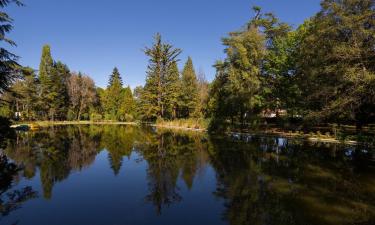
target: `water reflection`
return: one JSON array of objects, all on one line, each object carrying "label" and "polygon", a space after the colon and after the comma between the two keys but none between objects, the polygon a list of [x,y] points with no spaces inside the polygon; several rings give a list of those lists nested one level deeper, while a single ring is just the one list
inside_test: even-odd
[{"label": "water reflection", "polygon": [[278,138],[258,138],[247,144],[239,142],[231,142],[220,140],[213,141],[212,152],[211,156],[213,165],[217,171],[219,184],[215,195],[226,199],[226,210],[223,217],[232,224],[352,224],[374,224],[375,183],[373,169],[363,162],[360,167],[354,163],[353,158],[345,158],[345,152],[337,146],[319,144],[310,146],[297,140],[289,141]]},{"label": "water reflection", "polygon": [[[4,137],[0,137],[0,216],[0,223],[3,218],[9,215],[14,211],[21,208],[23,203],[29,200],[37,197],[37,192],[33,190],[33,188],[29,186],[21,187],[15,187],[19,176],[19,172],[23,169],[17,165],[9,160],[7,156],[3,153],[2,149],[6,147],[6,144],[4,140]],[[19,220],[15,219],[12,222],[12,224],[17,224]]]},{"label": "water reflection", "polygon": [[[216,212],[208,209],[214,208],[209,203],[194,199],[199,205],[206,206],[213,224],[224,223],[233,225],[252,224],[370,224],[375,224],[375,184],[373,151],[359,147],[352,147],[328,144],[308,144],[300,140],[293,140],[278,138],[249,136],[243,137],[239,135],[232,138],[215,138],[199,133],[183,133],[132,126],[83,126],[61,126],[45,128],[37,132],[25,132],[17,134],[16,138],[10,139],[4,149],[0,164],[1,180],[0,210],[2,217],[13,216],[9,212],[19,207],[22,203],[37,197],[37,193],[30,187],[21,187],[13,180],[32,179],[39,177],[44,199],[54,200],[54,186],[58,183],[64,183],[74,173],[88,170],[100,160],[96,157],[103,152],[109,153],[107,159],[114,177],[121,179],[120,174],[135,172],[122,170],[133,154],[137,155],[136,163],[145,167],[136,167],[136,171],[145,173],[145,183],[140,182],[135,184],[139,190],[144,190],[142,202],[153,207],[156,219],[150,214],[142,215],[153,219],[152,224],[166,224],[156,218],[173,217],[168,210],[180,205],[185,214],[193,213],[194,209],[192,205],[184,205],[190,193],[198,192],[193,186],[198,186],[211,194],[208,198],[217,199],[216,204],[224,206]],[[193,216],[189,221],[182,221],[181,224],[201,224],[202,218]],[[127,202],[134,207],[134,212],[146,210],[134,202]],[[216,177],[211,183],[207,183],[210,178],[207,169],[212,169]],[[114,197],[111,201],[111,207],[124,207]],[[131,224],[148,224],[143,220],[133,219]],[[126,224],[122,219],[115,219],[116,224]],[[137,190],[123,190],[130,195]],[[107,185],[116,185],[112,179]],[[33,224],[29,221],[22,221],[26,224]],[[53,220],[49,223],[59,224]],[[90,224],[96,224],[94,219]]]},{"label": "water reflection", "polygon": [[179,193],[179,188],[177,185],[177,181],[180,175],[188,189],[192,188],[195,175],[199,171],[207,164],[208,156],[205,150],[206,145],[202,145],[202,137],[199,135],[180,135],[169,132],[161,132],[154,135],[146,135],[147,139],[145,141],[137,143],[137,149],[143,157],[148,163],[147,173],[149,193],[146,197],[146,201],[151,202],[155,207],[158,214],[162,214],[162,208],[178,202],[182,200],[182,197]]}]

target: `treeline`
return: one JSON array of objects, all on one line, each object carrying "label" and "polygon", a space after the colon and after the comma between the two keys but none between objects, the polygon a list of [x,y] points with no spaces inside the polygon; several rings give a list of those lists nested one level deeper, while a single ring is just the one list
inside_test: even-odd
[{"label": "treeline", "polygon": [[189,57],[181,74],[177,64],[179,55],[182,51],[162,41],[161,36],[156,34],[154,46],[145,49],[145,54],[150,57],[145,87],[135,87],[135,97],[129,86],[124,87],[119,70],[115,67],[109,78],[107,87],[104,89],[96,86],[93,80],[87,75],[70,71],[67,65],[59,61],[55,61],[51,54],[51,49],[48,44],[43,47],[40,65],[38,72],[28,67],[19,67],[20,76],[1,97],[3,103],[0,109],[1,116],[28,121],[43,120],[92,120],[131,121],[139,120],[148,121],[155,121],[156,119],[201,118],[205,110],[202,106],[207,102],[208,84],[202,72],[198,80],[191,57]]},{"label": "treeline", "polygon": [[[329,123],[357,125],[358,128],[375,121],[375,2],[371,0],[322,0],[320,11],[296,29],[281,21],[271,13],[263,13],[259,7],[254,7],[255,16],[239,31],[231,32],[228,37],[223,38],[226,58],[215,63],[216,76],[210,85],[204,78],[203,72],[197,75],[191,58],[189,57],[182,71],[179,71],[178,65],[181,49],[163,41],[160,34],[156,34],[153,46],[143,49],[149,60],[145,85],[132,90],[128,87],[124,87],[119,71],[115,68],[105,89],[96,87],[92,79],[80,73],[72,73],[65,64],[53,60],[48,46],[44,47],[38,75],[30,68],[21,68],[22,80],[15,76],[2,78],[0,90],[1,98],[5,104],[0,109],[0,114],[13,118],[15,112],[20,112],[23,120],[79,120],[83,119],[128,121],[139,120],[146,121],[188,119],[200,120],[204,118],[210,121],[210,130],[221,131],[233,128],[247,128],[270,122],[313,126]],[[12,54],[2,51],[3,57],[8,56],[7,65],[14,65],[16,58]],[[12,67],[5,67],[1,72],[9,75]]]},{"label": "treeline", "polygon": [[255,15],[242,30],[230,33],[224,40],[226,58],[216,63],[217,74],[210,88],[209,108],[211,120],[211,130],[224,130],[230,127],[249,127],[264,122],[267,112],[274,112],[279,120],[285,120],[289,123],[301,122],[310,126],[327,123],[348,124],[355,124],[360,129],[364,124],[375,123],[375,0],[322,0],[321,5],[321,11],[294,30],[287,24],[281,22],[271,13],[262,13],[260,7],[254,7]]},{"label": "treeline", "polygon": [[205,104],[208,98],[208,83],[205,79],[204,73],[200,71],[199,80],[195,71],[192,59],[189,56],[180,74],[177,64],[181,50],[174,47],[170,44],[163,42],[160,34],[155,35],[155,42],[151,48],[146,48],[144,52],[149,58],[149,62],[146,80],[144,87],[136,87],[136,94],[139,114],[141,119],[147,121],[156,121],[158,118],[167,120],[193,118],[202,118],[206,110]]},{"label": "treeline", "polygon": [[94,81],[88,76],[81,73],[71,72],[67,65],[59,61],[55,62],[51,55],[50,46],[46,45],[43,48],[38,76],[33,68],[21,68],[21,74],[24,79],[17,79],[11,87],[9,91],[2,95],[2,100],[7,103],[1,107],[1,114],[7,117],[31,121],[36,120],[103,120],[101,119],[125,121],[133,120],[134,116],[134,101],[130,87],[123,87],[122,79],[117,68],[115,68],[109,78],[108,87],[104,89],[96,87]]}]

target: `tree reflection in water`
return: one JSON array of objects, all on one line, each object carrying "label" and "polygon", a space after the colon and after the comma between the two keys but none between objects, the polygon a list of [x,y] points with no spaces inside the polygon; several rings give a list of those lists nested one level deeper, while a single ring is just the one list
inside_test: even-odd
[{"label": "tree reflection in water", "polygon": [[197,171],[202,170],[207,163],[208,157],[205,150],[201,144],[202,136],[198,134],[182,135],[166,131],[147,135],[146,134],[147,140],[139,143],[137,147],[140,153],[147,162],[148,166],[147,172],[148,178],[149,193],[146,197],[146,201],[152,203],[156,208],[158,214],[162,214],[162,208],[178,202],[182,200],[182,197],[179,193],[179,187],[176,185],[180,175],[189,190],[192,187],[194,178]]},{"label": "tree reflection in water", "polygon": [[[9,138],[7,134],[7,137],[0,136],[0,223],[3,218],[7,216],[12,212],[20,208],[24,202],[37,197],[37,193],[31,188],[33,187],[28,186],[21,188],[13,188],[16,184],[19,173],[22,169],[15,164],[9,161],[8,157],[4,153],[2,149],[6,147],[5,138]],[[17,224],[18,221],[13,221],[15,222],[11,224]]]},{"label": "tree reflection in water", "polygon": [[212,164],[216,169],[219,184],[215,195],[224,198],[226,202],[226,211],[223,218],[233,225],[246,224],[276,224],[280,225],[307,224],[374,224],[375,208],[374,209],[375,191],[374,168],[361,168],[369,171],[357,171],[352,159],[347,158],[341,148],[337,146],[322,145],[320,146],[303,144],[296,141],[281,141],[276,138],[255,138],[247,144],[241,142],[218,140],[212,141],[211,153]]},{"label": "tree reflection in water", "polygon": [[[247,137],[240,140],[234,140],[230,138],[209,138],[206,134],[177,132],[132,126],[61,126],[45,128],[37,132],[19,133],[16,139],[9,141],[5,154],[23,169],[14,173],[30,179],[39,171],[44,198],[52,198],[52,191],[55,184],[68,178],[73,171],[78,171],[88,168],[95,160],[96,155],[103,151],[107,151],[110,165],[115,176],[119,175],[124,162],[124,157],[130,158],[132,153],[137,153],[146,164],[147,193],[144,198],[146,202],[154,206],[157,214],[161,215],[167,208],[184,201],[184,190],[190,191],[195,184],[197,175],[204,174],[205,168],[212,167],[216,174],[216,190],[212,190],[213,197],[225,200],[225,211],[222,219],[233,225],[252,224],[276,224],[280,225],[307,224],[319,225],[326,224],[374,224],[375,212],[374,206],[375,198],[375,183],[373,162],[366,159],[373,159],[372,151],[364,151],[359,147],[345,147],[337,145],[309,144],[299,140],[288,140],[280,138],[258,137]],[[9,197],[9,201],[22,202],[35,196],[31,189],[23,189]],[[2,211],[7,208],[2,197]],[[2,175],[2,180],[6,181],[6,176]],[[12,203],[16,208],[20,204]],[[185,189],[178,184],[186,185]],[[0,171],[8,171],[3,167]]]}]

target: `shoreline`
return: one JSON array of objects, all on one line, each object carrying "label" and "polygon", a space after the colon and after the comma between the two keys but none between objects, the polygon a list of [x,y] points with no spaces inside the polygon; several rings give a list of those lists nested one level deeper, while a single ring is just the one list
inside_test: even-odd
[{"label": "shoreline", "polygon": [[[37,129],[37,127],[44,127],[56,125],[131,125],[135,126],[142,125],[147,125],[153,127],[165,129],[176,130],[188,131],[193,132],[208,133],[208,129],[198,128],[194,128],[182,126],[163,125],[154,123],[127,122],[103,121],[36,121],[34,122],[16,123],[11,126],[11,128],[16,128],[20,126],[25,125],[34,130],[33,128]],[[243,136],[256,135],[260,135],[274,137],[279,137],[297,139],[301,139],[313,143],[326,143],[341,144],[356,145],[361,144],[356,141],[352,140],[339,140],[335,138],[331,137],[318,137],[307,134],[293,133],[289,132],[264,130],[266,131],[254,132],[240,132],[232,131],[224,133],[228,136],[239,135]]]},{"label": "shoreline", "polygon": [[335,138],[325,137],[317,137],[311,136],[307,134],[303,134],[303,135],[295,133],[279,132],[273,132],[268,131],[264,132],[228,132],[227,134],[232,136],[236,135],[245,136],[259,136],[278,137],[290,139],[298,139],[306,141],[312,143],[318,143],[337,144],[356,145],[361,144],[356,141],[350,140],[339,140]]},{"label": "shoreline", "polygon": [[135,122],[124,122],[104,121],[36,121],[34,122],[17,123],[10,126],[13,127],[22,125],[33,126],[38,126],[42,127],[54,125],[99,125],[137,125],[137,123]]}]

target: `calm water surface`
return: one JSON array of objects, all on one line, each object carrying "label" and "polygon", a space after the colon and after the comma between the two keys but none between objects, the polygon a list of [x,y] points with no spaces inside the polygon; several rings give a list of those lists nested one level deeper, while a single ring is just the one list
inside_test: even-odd
[{"label": "calm water surface", "polygon": [[128,225],[151,224],[175,225],[180,224],[203,225],[229,224],[234,225],[252,224],[289,225],[316,225],[375,224],[375,159],[374,152],[364,147],[305,143],[297,140],[287,140],[282,138],[248,137],[213,138],[201,133],[181,133],[129,126],[83,126],[58,126],[46,128],[35,132],[26,132],[18,133],[15,138],[3,142],[0,152],[0,224],[11,225]]}]

